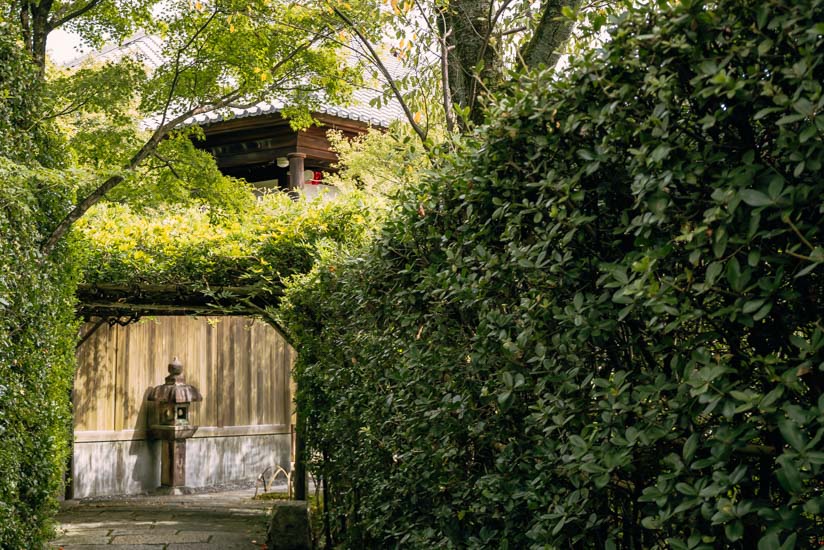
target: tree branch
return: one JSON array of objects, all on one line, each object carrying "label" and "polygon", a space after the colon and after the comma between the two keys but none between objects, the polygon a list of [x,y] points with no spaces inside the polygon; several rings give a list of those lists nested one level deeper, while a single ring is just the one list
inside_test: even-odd
[{"label": "tree branch", "polygon": [[177,171],[173,164],[172,160],[165,157],[160,154],[155,150],[151,154],[160,161],[163,165],[167,167],[178,180],[185,181]]},{"label": "tree branch", "polygon": [[103,0],[91,0],[83,6],[62,16],[60,16],[56,19],[51,19],[48,23],[47,27],[49,32],[63,25],[68,22],[81,16],[95,7],[100,4]]},{"label": "tree branch", "polygon": [[415,122],[413,114],[404,100],[400,91],[394,79],[386,67],[377,54],[370,42],[348,17],[337,8],[333,7],[334,13],[349,26],[358,37],[361,42],[369,51],[373,62],[383,75],[390,87],[395,97],[401,106],[411,126],[420,139],[424,148],[428,151],[429,149],[426,132]]},{"label": "tree branch", "polygon": [[219,11],[215,10],[211,15],[185,43],[182,47],[178,48],[176,53],[174,65],[174,76],[170,86],[161,122],[161,126],[165,123],[169,108],[175,92],[178,80],[184,69],[180,69],[180,64],[182,53],[191,46],[191,45],[197,38],[214,19],[217,15]]},{"label": "tree branch", "polygon": [[52,253],[60,240],[64,237],[73,224],[112,189],[124,181],[129,173],[134,172],[141,163],[154,152],[161,141],[167,136],[170,131],[190,117],[221,108],[237,100],[240,95],[240,90],[236,89],[212,104],[204,104],[188,110],[158,127],[149,139],[123,168],[122,173],[110,176],[98,187],[80,201],[60,222],[41,246],[41,251],[44,260]]},{"label": "tree branch", "polygon": [[451,27],[443,36],[439,36],[439,40],[441,47],[441,64],[443,96],[443,104],[447,128],[450,134],[454,132],[456,126],[456,122],[452,104],[449,80],[449,67],[448,54],[449,48],[447,40],[452,31]]}]

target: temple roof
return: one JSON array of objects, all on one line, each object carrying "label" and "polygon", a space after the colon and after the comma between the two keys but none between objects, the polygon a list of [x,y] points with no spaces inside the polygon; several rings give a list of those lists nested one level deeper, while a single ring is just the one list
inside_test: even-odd
[{"label": "temple roof", "polygon": [[[349,103],[345,105],[337,105],[321,101],[319,106],[313,112],[355,121],[374,126],[386,128],[394,121],[404,119],[404,113],[398,102],[393,97],[388,101],[381,100],[382,107],[378,108],[370,105],[370,101],[384,94],[376,87],[366,86],[355,89]],[[161,40],[155,36],[141,33],[120,44],[107,45],[98,51],[85,54],[65,64],[66,68],[75,68],[90,60],[101,62],[115,62],[124,57],[129,56],[139,60],[151,69],[159,67],[164,61]],[[185,121],[184,125],[196,124],[205,125],[230,119],[252,117],[282,112],[286,105],[282,100],[262,101],[251,107],[222,109],[195,116]],[[381,59],[392,75],[402,75],[404,70],[400,62],[391,55]]]}]

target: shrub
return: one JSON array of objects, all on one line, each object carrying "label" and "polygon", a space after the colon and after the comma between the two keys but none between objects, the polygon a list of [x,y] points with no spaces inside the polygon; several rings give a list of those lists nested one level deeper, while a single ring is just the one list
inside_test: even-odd
[{"label": "shrub", "polygon": [[356,191],[347,197],[327,202],[291,201],[285,193],[267,195],[253,207],[236,217],[217,221],[205,209],[194,207],[171,207],[138,212],[125,205],[100,204],[76,224],[84,242],[83,280],[87,283],[134,284],[160,283],[200,285],[204,286],[253,284],[279,292],[284,277],[310,270],[318,248],[332,243],[355,245],[366,239],[375,221],[363,202],[365,197]]},{"label": "shrub", "polygon": [[70,392],[74,373],[74,354],[77,329],[74,312],[74,298],[78,269],[69,245],[64,244],[48,259],[42,258],[39,248],[55,212],[39,201],[51,194],[43,188],[58,186],[58,181],[49,181],[45,171],[33,171],[0,157],[0,298],[0,473],[0,548],[41,548],[49,541],[51,523],[67,462],[71,432]]},{"label": "shrub", "polygon": [[62,174],[38,167],[38,162],[50,165],[59,164],[61,156],[54,133],[46,124],[36,122],[40,116],[40,83],[36,72],[5,22],[0,23],[0,156],[0,548],[41,548],[49,541],[51,521],[69,454],[71,412],[69,407],[77,326],[74,320],[74,292],[77,275],[76,263],[69,244],[63,243],[50,258],[43,258],[39,251],[40,244],[73,199]]},{"label": "shrub", "polygon": [[824,246],[821,233],[824,147],[824,5],[823,1],[685,0],[659,9],[643,5],[620,17],[605,48],[576,61],[559,81],[547,73],[524,76],[490,109],[489,124],[402,201],[377,243],[360,257],[331,259],[289,288],[283,318],[301,352],[296,374],[314,467],[327,481],[327,527],[334,542],[348,546],[552,548],[787,548],[816,546],[824,529],[822,479],[824,423]]}]

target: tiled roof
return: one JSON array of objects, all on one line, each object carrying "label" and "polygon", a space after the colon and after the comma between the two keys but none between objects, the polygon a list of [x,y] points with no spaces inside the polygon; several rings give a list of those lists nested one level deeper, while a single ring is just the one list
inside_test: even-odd
[{"label": "tiled roof", "polygon": [[99,62],[115,62],[127,56],[134,58],[142,62],[148,67],[152,69],[159,67],[163,62],[162,43],[156,36],[140,33],[118,45],[114,44],[105,45],[101,50],[84,54],[64,64],[66,68],[76,68],[88,61],[93,60]]},{"label": "tiled roof", "polygon": [[[349,103],[345,105],[337,105],[322,102],[314,112],[362,122],[373,126],[388,127],[393,121],[404,119],[404,113],[399,103],[393,97],[380,108],[371,106],[369,102],[383,93],[377,89],[364,87],[355,89]],[[140,60],[150,68],[158,68],[163,62],[162,45],[159,39],[153,35],[139,34],[120,45],[109,45],[99,51],[84,55],[66,63],[66,67],[74,68],[91,59],[104,62],[111,62],[129,56]],[[229,108],[198,115],[185,121],[184,125],[198,124],[203,125],[230,119],[252,117],[280,112],[285,106],[284,101],[274,100],[262,102],[247,108]],[[405,71],[393,56],[383,61],[392,75],[401,75]],[[381,87],[382,83],[375,86]]]},{"label": "tiled roof", "polygon": [[[363,122],[372,126],[387,127],[395,120],[403,119],[404,114],[398,102],[393,100],[379,109],[370,105],[368,101],[380,94],[374,90],[357,89],[353,94],[351,101],[348,105],[343,106],[327,104],[322,104],[314,112],[338,117],[350,120]],[[281,101],[259,102],[252,107],[223,109],[195,116],[185,121],[184,125],[195,124],[203,125],[230,119],[251,117],[280,112],[286,105]]]}]

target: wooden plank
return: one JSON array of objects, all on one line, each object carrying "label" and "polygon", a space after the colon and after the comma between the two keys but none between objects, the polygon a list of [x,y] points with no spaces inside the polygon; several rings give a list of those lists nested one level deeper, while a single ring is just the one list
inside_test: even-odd
[{"label": "wooden plank", "polygon": [[128,368],[127,363],[132,351],[132,340],[126,332],[125,327],[115,326],[115,341],[116,357],[114,363],[114,373],[113,412],[114,430],[120,430],[124,429],[122,406],[123,396],[123,381],[122,376],[124,368]]},{"label": "wooden plank", "polygon": [[[114,429],[112,412],[113,400],[114,348],[109,346],[110,334],[114,329],[106,324],[100,327],[78,350],[78,369],[75,376],[73,393],[74,423],[75,429],[86,430]],[[84,333],[92,327],[93,323],[88,323],[81,328]]]},{"label": "wooden plank", "polygon": [[198,342],[201,352],[201,378],[203,386],[195,386],[202,391],[203,400],[200,404],[195,406],[196,410],[195,420],[200,426],[217,426],[219,401],[217,397],[216,376],[216,370],[213,365],[215,345],[215,330],[213,324],[221,322],[219,318],[200,318],[202,329],[201,337],[202,341]]},{"label": "wooden plank", "polygon": [[[207,367],[204,363],[201,346],[204,339],[204,323],[191,317],[179,317],[180,325],[176,334],[168,335],[169,338],[176,338],[183,349],[182,355],[186,361],[182,360],[184,377],[186,383],[194,386],[200,390],[201,394],[208,391],[208,381],[205,377]],[[190,419],[193,425],[199,425],[202,421],[203,402],[191,406]],[[183,340],[179,340],[181,334],[185,336]]]},{"label": "wooden plank", "polygon": [[221,358],[221,363],[218,367],[223,374],[222,379],[222,387],[221,398],[224,406],[223,413],[223,426],[236,425],[235,418],[235,404],[234,404],[236,381],[235,376],[234,349],[237,344],[235,330],[230,318],[229,322],[222,325],[222,337],[218,341],[218,347]]},{"label": "wooden plank", "polygon": [[158,366],[157,347],[167,339],[164,328],[159,322],[148,320],[120,328],[126,351],[118,361],[118,403],[119,417],[118,429],[141,429],[146,425],[149,405],[146,400],[147,395],[153,385],[156,385]]},{"label": "wooden plank", "polygon": [[288,357],[288,345],[278,332],[276,359],[274,365],[276,377],[275,380],[275,386],[278,390],[276,393],[276,399],[274,412],[275,416],[274,422],[289,424],[291,423],[289,402],[291,390],[288,383],[288,375],[286,366]]},{"label": "wooden plank", "polygon": [[296,425],[297,421],[296,413],[295,398],[297,386],[291,374],[294,364],[295,359],[292,347],[287,344],[284,347],[285,353],[285,357],[282,363],[282,367],[285,371],[285,377],[284,386],[289,388],[287,404],[285,409],[292,425]]},{"label": "wooden plank", "polygon": [[236,326],[238,344],[234,350],[236,370],[237,384],[234,397],[236,415],[234,425],[245,425],[250,424],[249,404],[251,391],[249,354],[251,349],[250,336],[250,332],[247,327],[246,319],[240,318],[233,318],[232,321]]},{"label": "wooden plank", "polygon": [[272,350],[275,338],[267,338],[269,326],[264,323],[256,321],[255,331],[256,352],[251,355],[252,359],[257,361],[254,367],[257,380],[257,390],[255,407],[258,415],[255,423],[264,424],[275,422],[271,411],[270,403],[275,399],[273,371],[275,365],[272,359]]},{"label": "wooden plank", "polygon": [[256,356],[259,351],[256,337],[255,325],[254,320],[248,319],[245,324],[245,330],[247,334],[247,342],[245,358],[248,387],[248,398],[246,401],[246,408],[247,412],[246,421],[247,424],[255,424],[259,423],[259,418],[257,405],[258,395],[260,390],[258,376],[258,367],[259,361]]}]

